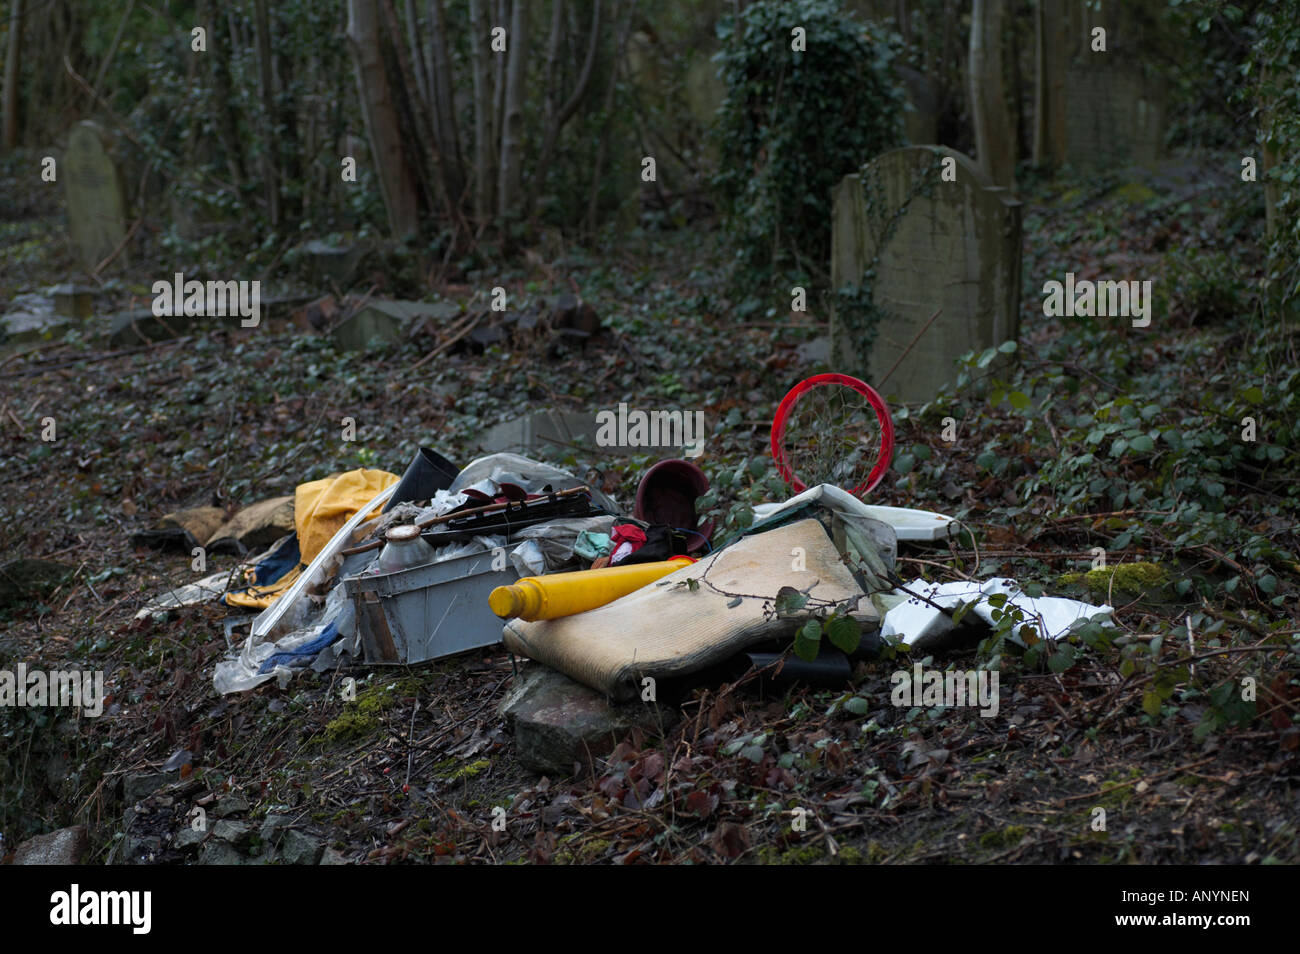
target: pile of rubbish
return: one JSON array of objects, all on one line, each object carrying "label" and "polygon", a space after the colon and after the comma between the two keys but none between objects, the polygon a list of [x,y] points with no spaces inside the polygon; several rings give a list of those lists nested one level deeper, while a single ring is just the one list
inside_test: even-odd
[{"label": "pile of rubbish", "polygon": [[241,551],[260,543],[266,548],[246,559],[238,576],[223,572],[159,596],[140,615],[215,599],[244,612],[228,620],[225,632],[243,637],[216,666],[212,682],[219,693],[246,691],[275,678],[284,686],[301,669],[416,664],[499,643],[618,702],[635,699],[647,681],[698,678],[740,660],[755,669],[781,657],[809,615],[850,617],[863,635],[856,652],[824,641],[815,659],[790,660],[795,677],[845,679],[853,656],[873,654],[885,637],[930,650],[960,631],[953,610],[974,602],[972,617],[993,626],[1000,606],[1021,609],[1013,639],[1029,624],[1043,638],[1060,638],[1079,620],[1113,612],[1110,607],[1048,597],[1029,598],[1009,579],[943,585],[901,580],[895,573],[899,541],[941,542],[961,530],[953,518],[925,511],[868,505],[838,487],[822,483],[784,501],[756,506],[750,528],[721,548],[712,547],[713,525],[700,519],[695,508],[710,482],[695,463],[682,459],[660,460],[640,480],[631,514],[564,469],[511,453],[490,454],[460,469],[431,448],[420,448],[403,475],[364,468],[299,485],[293,497],[262,502],[228,520],[200,509],[167,515],[141,542],[201,543],[212,540]]}]

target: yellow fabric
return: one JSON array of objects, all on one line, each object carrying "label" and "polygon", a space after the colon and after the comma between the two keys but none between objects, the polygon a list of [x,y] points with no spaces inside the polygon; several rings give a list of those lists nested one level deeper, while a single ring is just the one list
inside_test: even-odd
[{"label": "yellow fabric", "polygon": [[359,469],[336,476],[298,485],[295,495],[295,516],[302,564],[309,564],[350,518],[381,491],[398,482],[399,476],[381,470]]},{"label": "yellow fabric", "polygon": [[[295,581],[302,571],[303,565],[301,564],[287,572],[274,583],[264,587],[250,586],[245,590],[237,592],[228,592],[225,596],[225,600],[228,605],[250,609],[264,609],[270,605]],[[251,578],[256,575],[255,571],[249,574]]]},{"label": "yellow fabric", "polygon": [[226,601],[229,605],[254,609],[264,609],[273,603],[294,581],[352,516],[379,493],[400,480],[398,476],[381,470],[360,469],[299,485],[295,490],[294,515],[300,554],[300,564],[266,587],[251,586],[244,592],[226,594]]}]

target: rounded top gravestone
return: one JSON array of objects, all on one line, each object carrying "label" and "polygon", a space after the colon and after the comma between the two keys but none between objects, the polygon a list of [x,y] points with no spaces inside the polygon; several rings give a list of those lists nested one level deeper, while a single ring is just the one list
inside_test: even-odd
[{"label": "rounded top gravestone", "polygon": [[90,271],[115,251],[126,235],[125,199],[117,168],[107,150],[103,134],[98,125],[90,121],[81,121],[69,132],[68,145],[63,158],[62,173],[67,199],[71,236],[75,255],[82,266]]},{"label": "rounded top gravestone", "polygon": [[[926,402],[958,375],[954,361],[966,352],[992,347],[1017,336],[1021,245],[1020,204],[1004,189],[993,187],[968,156],[940,146],[913,146],[884,153],[841,181],[834,194],[832,273],[834,287],[859,286],[871,269],[871,300],[881,314],[869,356],[841,316],[832,316],[832,362],[838,371],[859,375],[875,387],[897,364],[882,393],[902,402]],[[937,309],[943,309],[930,327],[916,338]]]}]

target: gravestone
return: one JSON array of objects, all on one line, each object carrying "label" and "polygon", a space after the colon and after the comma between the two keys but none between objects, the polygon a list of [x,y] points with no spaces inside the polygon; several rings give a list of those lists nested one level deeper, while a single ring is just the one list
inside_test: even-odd
[{"label": "gravestone", "polygon": [[332,282],[340,288],[346,288],[355,277],[359,266],[369,250],[365,242],[329,242],[314,238],[295,249],[294,256],[305,263],[308,280],[318,286],[325,286],[327,282]]},{"label": "gravestone", "polygon": [[716,122],[718,110],[725,100],[727,88],[718,71],[718,66],[708,51],[698,51],[689,58],[684,88],[686,103],[691,116],[703,127],[712,127]]},{"label": "gravestone", "polygon": [[[1063,6],[1066,61],[1063,78],[1063,101],[1066,160],[1077,169],[1109,168],[1132,163],[1147,165],[1163,158],[1168,84],[1151,64],[1178,52],[1153,24],[1157,23],[1166,4],[1160,0],[1103,0],[1099,3],[1085,0],[1066,0]],[[1094,30],[1104,30],[1105,51],[1095,50]]]},{"label": "gravestone", "polygon": [[74,252],[79,262],[87,269],[92,269],[112,253],[126,236],[125,199],[117,168],[107,151],[101,131],[94,122],[84,121],[74,126],[70,133],[60,172],[65,186]]},{"label": "gravestone", "polygon": [[1077,168],[1109,168],[1130,163],[1148,165],[1163,157],[1165,131],[1166,99],[1165,84],[1160,78],[1148,76],[1142,64],[1133,60],[1099,59],[1099,55],[1088,58],[1078,57],[1066,67],[1064,85],[1066,150],[1069,162]]},{"label": "gravestone", "polygon": [[90,317],[93,307],[94,288],[70,283],[64,283],[52,287],[49,292],[53,299],[54,310],[57,314],[74,319],[84,319]]},{"label": "gravestone", "polygon": [[938,84],[934,79],[914,69],[900,65],[896,70],[902,82],[906,97],[906,106],[904,114],[904,125],[905,141],[914,145],[932,144],[938,142],[938,123],[940,104],[940,92]]},{"label": "gravestone", "polygon": [[[954,361],[968,351],[985,349],[1017,337],[1021,240],[1021,206],[1004,189],[993,187],[968,156],[943,147],[915,146],[887,152],[843,179],[834,192],[832,275],[835,289],[859,286],[870,269],[870,299],[882,313],[868,357],[846,314],[831,316],[832,366],[842,372],[859,376],[875,387],[898,364],[883,388],[885,396],[911,403],[928,401],[959,373]],[[946,158],[951,158],[956,181],[941,181]],[[916,338],[937,308],[943,312]]]},{"label": "gravestone", "polygon": [[365,352],[408,338],[416,325],[427,320],[446,323],[460,314],[460,306],[452,301],[418,302],[374,299],[368,301],[338,323],[331,333],[335,342],[341,350]]},{"label": "gravestone", "polygon": [[37,293],[23,293],[15,296],[5,314],[0,317],[0,346],[12,350],[27,350],[29,346],[51,341],[67,332],[74,324],[69,319],[56,313],[54,299],[48,295]]},{"label": "gravestone", "polygon": [[[579,412],[550,409],[503,421],[487,430],[476,443],[484,453],[515,453],[527,456],[586,449],[596,452],[603,450],[613,454],[644,453],[664,458],[685,456],[690,449],[682,443],[671,443],[670,439],[684,436],[681,431],[658,425],[652,431],[647,429],[645,443],[639,443],[631,450],[620,444],[603,449],[599,445],[602,421],[598,412]],[[612,425],[616,427],[618,407],[601,409],[609,412]]]}]

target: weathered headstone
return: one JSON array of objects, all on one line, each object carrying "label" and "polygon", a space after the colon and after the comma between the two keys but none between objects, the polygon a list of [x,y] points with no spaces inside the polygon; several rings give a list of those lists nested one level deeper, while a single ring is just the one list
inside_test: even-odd
[{"label": "weathered headstone", "polygon": [[57,314],[70,318],[83,319],[90,317],[93,307],[94,288],[70,283],[65,283],[54,286],[49,291],[53,299],[54,309]]},{"label": "weathered headstone", "polygon": [[[569,449],[588,448],[594,450],[599,449],[602,424],[600,412],[578,412],[550,409],[504,421],[490,428],[478,440],[478,446],[486,453],[515,453],[530,456]],[[693,430],[686,436],[676,421],[668,425],[661,419],[652,430],[647,427],[645,441],[630,445],[618,443],[608,445],[610,453],[645,453],[663,457],[682,457],[692,450],[683,442],[685,436],[704,438]],[[617,420],[621,409],[612,407],[601,410],[607,411],[608,431],[617,435]],[[623,406],[621,413],[625,416],[637,413],[639,409]],[[678,422],[684,417],[684,412],[678,412]],[[624,434],[630,430],[625,425]]]},{"label": "weathered headstone", "polygon": [[[155,316],[150,307],[140,307],[109,315],[102,332],[109,345],[114,348],[131,347],[181,336],[192,329],[184,324],[188,319],[169,316]],[[202,319],[190,318],[189,322],[196,322]]]},{"label": "weathered headstone", "polygon": [[[835,314],[832,321],[832,365],[841,372],[860,375],[875,387],[898,364],[882,391],[906,403],[932,400],[939,388],[957,378],[956,359],[968,351],[985,349],[1017,337],[1020,272],[1020,205],[1003,189],[992,187],[970,158],[947,148],[917,146],[887,152],[843,179],[834,192],[832,275],[835,289],[860,285],[870,271],[870,300],[881,313],[868,359],[864,360],[862,342],[848,313]],[[937,309],[943,310],[925,332],[916,337]],[[953,181],[942,179],[946,165]]]},{"label": "weathered headstone", "polygon": [[457,303],[445,301],[429,303],[392,300],[370,300],[337,324],[332,333],[335,342],[340,349],[362,352],[380,348],[406,338],[417,324],[424,321],[447,322],[459,315],[461,310]]},{"label": "weathered headstone", "polygon": [[[1159,22],[1163,0],[1107,0],[1101,3],[1067,0],[1063,5],[1066,62],[1063,86],[1066,161],[1076,168],[1108,168],[1131,163],[1147,165],[1163,157],[1168,84],[1153,65],[1162,55],[1158,48],[1168,41],[1152,25]],[[1165,57],[1174,51],[1165,48]]]},{"label": "weathered headstone", "polygon": [[717,65],[708,51],[701,51],[692,55],[688,62],[684,88],[686,103],[691,116],[703,127],[710,127],[715,123],[717,111],[725,99],[727,91],[726,85],[719,75]]},{"label": "weathered headstone", "polygon": [[1065,74],[1065,123],[1067,158],[1077,168],[1109,168],[1125,163],[1150,164],[1161,158],[1164,150],[1166,85],[1157,77],[1149,76],[1141,63],[1131,60],[1080,58],[1068,64]]},{"label": "weathered headstone", "polygon": [[0,346],[13,350],[25,350],[30,346],[53,340],[65,333],[73,326],[71,321],[56,313],[54,300],[51,296],[38,293],[24,293],[15,296],[8,310],[0,319]]},{"label": "weathered headstone", "polygon": [[905,141],[916,146],[930,144],[938,142],[938,123],[940,103],[940,92],[938,84],[933,78],[909,67],[899,66],[897,72],[902,81],[906,96],[906,108],[904,114]]},{"label": "weathered headstone", "polygon": [[78,260],[86,269],[92,269],[116,250],[126,236],[125,198],[118,171],[106,148],[101,131],[95,123],[84,120],[72,128],[63,160],[61,174],[65,186],[73,246]]},{"label": "weathered headstone", "polygon": [[363,242],[330,242],[314,238],[295,250],[298,257],[304,261],[309,279],[314,283],[322,286],[327,282],[333,282],[340,288],[346,288],[356,275],[358,267],[369,251],[368,245]]}]

